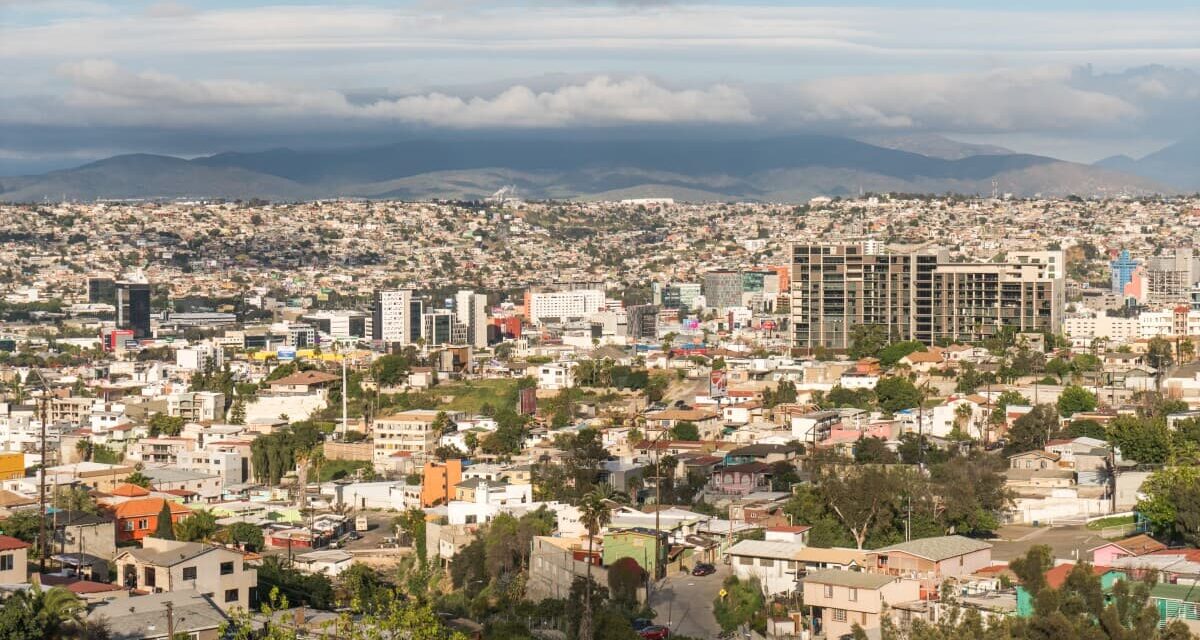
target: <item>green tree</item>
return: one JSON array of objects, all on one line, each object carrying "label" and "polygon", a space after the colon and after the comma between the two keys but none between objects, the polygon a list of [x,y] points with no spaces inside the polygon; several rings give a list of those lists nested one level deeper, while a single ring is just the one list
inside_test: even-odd
[{"label": "green tree", "polygon": [[1141,418],[1134,416],[1119,416],[1110,423],[1108,430],[1110,442],[1120,451],[1123,458],[1136,461],[1143,464],[1160,464],[1166,462],[1171,454],[1172,438],[1163,418]]},{"label": "green tree", "polygon": [[713,602],[713,614],[724,632],[731,632],[743,625],[748,625],[760,634],[766,631],[766,614],[765,599],[761,585],[756,577],[745,581],[740,580],[735,576],[729,576],[723,583],[723,588],[726,594],[723,598],[720,594]]},{"label": "green tree", "polygon": [[156,413],[148,420],[149,432],[151,437],[164,436],[178,436],[182,429],[185,423],[184,419],[180,417],[169,416],[162,413]]},{"label": "green tree", "polygon": [[136,470],[125,478],[125,482],[131,484],[148,489],[151,487],[151,480],[139,470]]},{"label": "green tree", "polygon": [[920,392],[914,384],[906,378],[891,376],[880,379],[876,385],[875,392],[882,410],[892,413],[905,409],[914,408],[921,404],[922,397]]},{"label": "green tree", "polygon": [[29,510],[27,511],[16,511],[9,517],[0,522],[0,533],[17,538],[32,545],[36,542],[39,531],[39,519],[37,511]]},{"label": "green tree", "polygon": [[696,424],[689,421],[679,421],[670,430],[670,437],[675,440],[688,441],[700,441],[700,433]]},{"label": "green tree", "polygon": [[887,447],[886,441],[882,438],[876,437],[861,437],[854,446],[854,461],[861,464],[895,464],[898,460],[896,453]]},{"label": "green tree", "polygon": [[1097,421],[1089,419],[1072,421],[1066,428],[1066,435],[1071,438],[1086,437],[1094,438],[1102,440],[1108,440],[1108,433],[1105,427]]},{"label": "green tree", "polygon": [[195,542],[209,541],[217,532],[218,528],[215,517],[211,511],[200,509],[193,512],[175,524],[174,529],[175,539],[182,541]]},{"label": "green tree", "polygon": [[237,522],[227,527],[224,531],[225,537],[232,543],[237,544],[250,551],[259,551],[264,549],[264,537],[261,528],[253,524],[245,522]]},{"label": "green tree", "polygon": [[386,593],[388,588],[377,571],[364,564],[356,562],[348,569],[339,575],[339,582],[345,594],[345,600],[344,605],[349,607],[354,613],[372,613],[387,602]]},{"label": "green tree", "polygon": [[175,536],[172,519],[172,515],[169,501],[163,499],[163,505],[157,518],[157,524],[154,537],[166,540],[174,540]]},{"label": "green tree", "polygon": [[1094,411],[1097,406],[1097,398],[1093,393],[1078,385],[1067,385],[1060,394],[1057,401],[1057,405],[1060,415],[1068,418],[1076,413]]},{"label": "green tree", "polygon": [[848,354],[853,359],[877,355],[887,343],[887,331],[885,326],[872,324],[857,324],[852,327],[850,332]]},{"label": "green tree", "polygon": [[46,590],[35,583],[30,589],[17,591],[6,600],[0,610],[0,638],[7,640],[34,640],[81,637],[84,632],[96,629],[87,625],[83,618],[87,608],[81,600],[67,589],[56,587]]},{"label": "green tree", "polygon": [[1142,498],[1137,504],[1136,511],[1147,520],[1156,535],[1170,539],[1186,540],[1193,544],[1200,543],[1200,467],[1190,466],[1164,468],[1152,474],[1143,484],[1140,491]]},{"label": "green tree", "polygon": [[930,472],[931,488],[938,497],[941,507],[939,518],[947,534],[980,535],[991,533],[999,527],[1001,514],[1010,503],[1012,498],[1006,487],[1002,459],[992,456],[976,454],[970,457],[957,456],[932,466]]},{"label": "green tree", "polygon": [[878,355],[881,365],[885,367],[891,367],[896,365],[904,357],[913,353],[925,351],[927,347],[920,341],[913,340],[907,341],[894,342],[883,348]]},{"label": "green tree", "polygon": [[1007,436],[1008,441],[1005,447],[1006,455],[1039,449],[1043,448],[1051,435],[1058,430],[1058,415],[1054,408],[1049,405],[1043,404],[1035,406],[1032,410],[1016,419]]},{"label": "green tree", "polygon": [[1071,363],[1060,357],[1057,357],[1048,361],[1045,366],[1045,370],[1048,374],[1053,375],[1058,378],[1060,384],[1065,381],[1066,376],[1072,372]]}]

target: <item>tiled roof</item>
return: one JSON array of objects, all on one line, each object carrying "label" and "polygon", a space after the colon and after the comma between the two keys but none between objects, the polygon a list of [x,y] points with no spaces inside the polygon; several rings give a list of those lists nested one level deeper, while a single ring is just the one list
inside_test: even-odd
[{"label": "tiled roof", "polygon": [[961,536],[953,535],[918,539],[881,548],[871,553],[904,552],[936,562],[974,552],[993,548],[990,543]]}]

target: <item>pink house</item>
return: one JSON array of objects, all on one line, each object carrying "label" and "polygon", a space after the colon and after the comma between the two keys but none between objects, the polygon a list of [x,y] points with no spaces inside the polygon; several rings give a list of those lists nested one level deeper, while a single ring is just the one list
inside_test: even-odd
[{"label": "pink house", "polygon": [[758,491],[770,490],[771,465],[765,463],[755,462],[750,462],[726,467],[716,470],[711,477],[709,482],[711,490],[717,493],[736,495],[744,495]]},{"label": "pink house", "polygon": [[1114,560],[1125,557],[1135,557],[1157,552],[1166,549],[1165,545],[1145,534],[1141,534],[1122,540],[1107,543],[1090,550],[1093,555],[1093,564],[1097,566],[1111,566]]},{"label": "pink house", "polygon": [[962,536],[952,535],[913,540],[866,552],[867,571],[919,580],[923,588],[922,598],[937,598],[939,585],[949,578],[969,575],[991,564],[991,544]]}]

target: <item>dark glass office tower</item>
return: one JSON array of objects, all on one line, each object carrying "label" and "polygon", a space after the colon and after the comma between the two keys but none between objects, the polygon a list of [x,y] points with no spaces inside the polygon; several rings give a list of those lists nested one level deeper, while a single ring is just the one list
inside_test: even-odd
[{"label": "dark glass office tower", "polygon": [[135,339],[143,339],[151,337],[150,321],[151,309],[151,292],[149,283],[122,281],[116,283],[116,296],[117,328],[133,330]]}]

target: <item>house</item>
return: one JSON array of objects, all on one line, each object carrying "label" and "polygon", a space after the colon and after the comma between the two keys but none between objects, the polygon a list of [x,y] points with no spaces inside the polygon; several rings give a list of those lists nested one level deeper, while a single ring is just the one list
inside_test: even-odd
[{"label": "house", "polygon": [[93,559],[90,563],[92,571],[107,578],[108,572],[108,564],[116,555],[116,528],[113,518],[106,513],[94,515],[83,512],[69,512],[61,511],[56,514],[47,514],[47,527],[57,527],[61,531],[58,535],[66,555],[75,556],[82,555]]},{"label": "house", "polygon": [[1035,450],[1015,454],[1009,457],[1010,469],[1039,470],[1044,470],[1059,469],[1060,454],[1039,450]]},{"label": "house", "polygon": [[1097,566],[1113,566],[1113,562],[1120,558],[1142,556],[1166,549],[1166,545],[1145,534],[1140,534],[1122,540],[1109,542],[1091,549],[1093,564]]},{"label": "house", "polygon": [[780,541],[808,545],[808,537],[811,527],[807,525],[776,525],[767,527],[764,532],[764,540],[769,541]]},{"label": "house", "polygon": [[661,430],[662,431],[669,431],[681,422],[689,422],[696,425],[702,439],[711,439],[718,436],[722,427],[720,414],[715,412],[697,409],[669,409],[661,411],[651,412],[645,415],[647,431]]},{"label": "house", "polygon": [[831,432],[842,420],[840,412],[835,411],[817,411],[792,416],[790,422],[793,439],[803,442],[810,442],[814,443],[822,441],[828,438]]},{"label": "house", "polygon": [[741,580],[757,578],[766,594],[771,595],[792,593],[798,589],[801,569],[800,552],[806,547],[803,543],[783,541],[751,540],[741,540],[726,550],[725,555],[735,574]]},{"label": "house", "polygon": [[[1100,579],[1102,593],[1110,594],[1114,583],[1127,577],[1123,572],[1099,565],[1091,567],[1093,574]],[[1044,573],[1047,586],[1054,589],[1059,589],[1064,584],[1076,565],[1070,563],[1058,564]],[[1034,597],[1019,584],[1016,589],[1017,595],[1017,603],[1016,614],[1021,617],[1031,617],[1034,612]]]},{"label": "house", "polygon": [[1172,621],[1180,620],[1187,624],[1192,633],[1196,634],[1200,629],[1200,586],[1192,584],[1172,584],[1160,583],[1151,588],[1151,598],[1158,612],[1158,626],[1162,628]]},{"label": "house", "polygon": [[181,504],[156,497],[145,497],[131,499],[115,505],[111,510],[117,526],[117,543],[142,540],[153,534],[158,526],[158,519],[164,504],[169,505],[172,523],[177,523],[191,514],[191,510]]},{"label": "house", "polygon": [[771,465],[759,462],[751,462],[720,468],[710,477],[707,489],[714,493],[729,495],[745,495],[758,491],[770,490],[770,479],[772,475],[772,469]]},{"label": "house", "polygon": [[338,549],[313,551],[295,556],[293,561],[297,569],[305,573],[326,575],[332,578],[337,576],[352,566],[354,561],[353,555],[348,552]]},{"label": "house", "polygon": [[947,579],[969,575],[990,565],[992,544],[956,535],[950,535],[912,540],[866,552],[868,570],[895,576],[902,576],[920,580],[929,593],[935,593],[939,585]]},{"label": "house", "polygon": [[799,449],[797,445],[777,444],[752,444],[729,451],[725,456],[725,464],[734,465],[751,462],[759,462],[769,464],[777,462],[794,460],[797,456]]},{"label": "house", "polygon": [[[548,598],[563,599],[568,598],[575,580],[585,576],[590,571],[593,580],[600,584],[607,584],[608,569],[598,565],[598,558],[594,557],[589,568],[586,541],[578,538],[542,536],[534,536],[532,544],[527,581],[525,587],[525,598],[534,603]],[[639,587],[639,600],[644,597],[644,588]],[[599,546],[596,542],[594,556],[598,555]]]},{"label": "house", "polygon": [[935,347],[928,350],[918,351],[911,353],[900,358],[899,363],[907,366],[913,371],[921,373],[927,373],[936,368],[940,368],[945,361],[945,355],[943,351]]},{"label": "house", "polygon": [[257,570],[246,568],[242,552],[214,545],[195,542],[185,542],[149,537],[143,540],[143,547],[126,549],[117,555],[116,562],[120,583],[127,588],[149,593],[180,591],[195,591],[211,598],[222,611],[238,608],[248,611],[252,602],[256,602]]},{"label": "house", "polygon": [[335,375],[313,370],[299,372],[271,381],[267,383],[273,394],[309,394],[321,390],[327,389],[335,383],[340,381],[340,377]]},{"label": "house", "polygon": [[433,454],[442,435],[438,417],[443,415],[452,424],[459,414],[455,412],[443,412],[427,410],[406,410],[376,419],[372,425],[373,445],[373,459],[377,466],[387,461],[388,457],[396,453],[407,453],[414,456]]},{"label": "house", "polygon": [[644,528],[611,529],[603,535],[602,556],[603,566],[610,566],[620,558],[629,557],[634,559],[643,570],[656,578],[664,576],[670,544],[665,533]]},{"label": "house", "polygon": [[112,640],[167,640],[172,624],[177,637],[184,636],[198,640],[217,640],[221,637],[220,629],[229,619],[225,612],[215,603],[212,596],[193,590],[157,593],[145,596],[113,599],[97,603],[88,614],[88,620],[105,622]]},{"label": "house", "polygon": [[31,545],[11,536],[0,535],[0,585],[16,585],[28,583],[28,552]]},{"label": "house", "polygon": [[799,552],[798,557],[801,567],[801,576],[817,570],[832,569],[847,571],[860,571],[866,564],[865,552],[856,549],[835,547],[831,548],[806,547]]},{"label": "house", "polygon": [[855,624],[869,633],[881,628],[883,618],[895,605],[920,600],[922,586],[917,581],[885,574],[835,570],[831,569],[811,572],[803,580],[803,601],[808,609],[815,634],[830,638],[840,638],[852,633]]},{"label": "house", "polygon": [[542,364],[537,369],[537,388],[544,390],[561,390],[575,386],[574,372],[578,365],[575,361],[561,361]]}]

